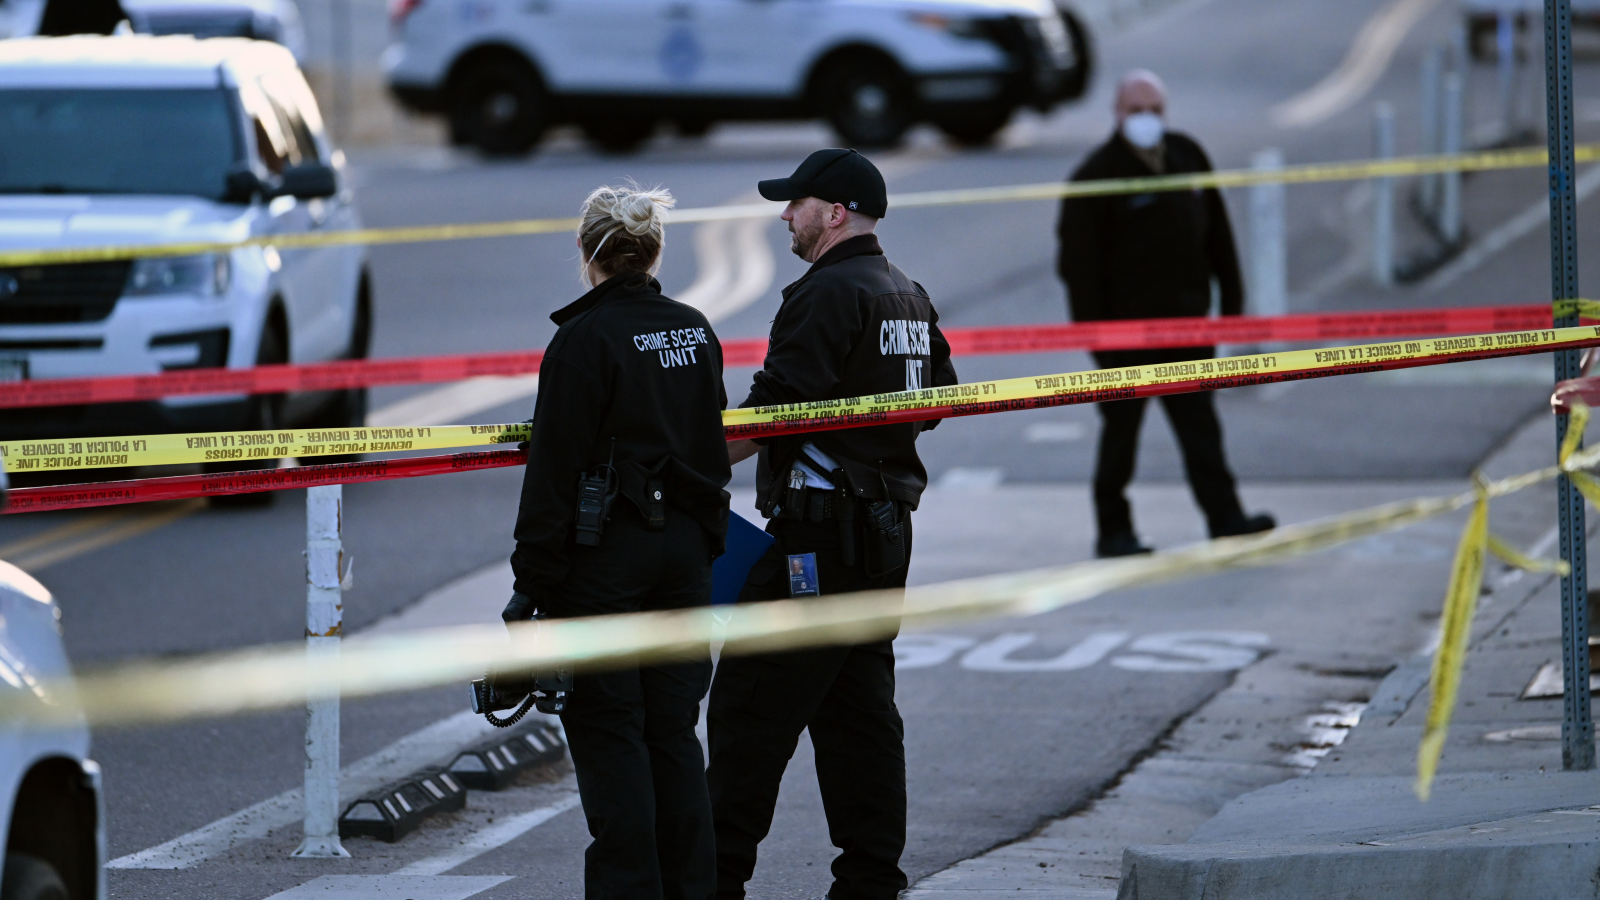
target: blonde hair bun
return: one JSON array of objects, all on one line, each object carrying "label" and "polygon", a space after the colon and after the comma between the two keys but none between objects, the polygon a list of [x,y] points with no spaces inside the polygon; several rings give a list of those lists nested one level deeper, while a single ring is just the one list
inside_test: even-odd
[{"label": "blonde hair bun", "polygon": [[665,215],[676,203],[670,192],[662,188],[643,189],[631,182],[624,187],[602,186],[591,192],[584,202],[578,234],[583,251],[580,269],[587,283],[589,263],[596,263],[608,277],[629,272],[654,273],[659,266],[664,242]]}]

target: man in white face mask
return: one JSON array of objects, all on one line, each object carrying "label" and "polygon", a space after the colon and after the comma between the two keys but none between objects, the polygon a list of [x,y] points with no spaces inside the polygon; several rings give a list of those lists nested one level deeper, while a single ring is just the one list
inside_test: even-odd
[{"label": "man in white face mask", "polygon": [[[1190,190],[1065,199],[1058,224],[1058,271],[1068,289],[1071,315],[1077,321],[1205,316],[1210,312],[1213,281],[1218,289],[1222,315],[1239,315],[1243,306],[1243,283],[1226,207],[1216,190]],[[1120,81],[1115,103],[1117,131],[1071,174],[1075,181],[1211,171],[1211,162],[1195,140],[1165,128],[1166,92],[1160,78],[1147,70],[1133,70]],[[1255,533],[1275,527],[1270,514],[1245,515],[1224,454],[1221,431],[1210,392],[1163,396],[1161,401],[1181,446],[1188,481],[1213,537]],[[1132,479],[1145,399],[1098,403],[1103,422],[1093,489],[1099,530],[1096,555],[1107,557],[1151,552],[1138,538],[1124,490]],[[1143,366],[1214,357],[1214,346],[1096,352],[1101,368]]]}]

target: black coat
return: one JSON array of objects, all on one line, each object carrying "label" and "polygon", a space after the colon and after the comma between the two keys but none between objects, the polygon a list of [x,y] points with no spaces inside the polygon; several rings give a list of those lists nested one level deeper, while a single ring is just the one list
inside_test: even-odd
[{"label": "black coat", "polygon": [[[1240,315],[1243,304],[1243,287],[1234,240],[1225,205],[1217,190],[1207,189],[1063,199],[1057,231],[1059,240],[1058,271],[1068,288],[1071,317],[1076,321],[1204,316],[1209,312],[1212,278],[1219,284],[1222,315]],[[1072,182],[1155,175],[1119,134],[1115,134],[1071,174]],[[1170,131],[1163,138],[1165,174],[1205,172],[1212,168],[1206,154],[1192,138]]]},{"label": "black coat", "polygon": [[614,276],[550,317],[559,327],[543,357],[527,465],[515,533],[517,547],[511,558],[516,590],[533,598],[566,578],[574,540],[579,476],[607,462],[613,452],[621,486],[616,504],[632,503],[648,518],[647,481],[662,480],[666,501],[684,510],[706,529],[714,556],[721,554],[726,534],[729,495],[723,489],[731,475],[721,411],[726,407],[721,346],[701,312],[663,296],[657,281],[643,274]]},{"label": "black coat", "polygon": [[[958,384],[948,344],[937,326],[938,317],[926,291],[887,260],[874,234],[851,237],[828,250],[800,279],[782,290],[783,301],[772,323],[767,355],[741,408],[854,397]],[[769,516],[777,503],[800,446],[809,440],[843,467],[857,496],[883,499],[880,469],[890,497],[916,507],[928,478],[915,448],[916,436],[938,424],[933,421],[834,430],[773,438],[762,451],[757,486],[760,507]]]}]

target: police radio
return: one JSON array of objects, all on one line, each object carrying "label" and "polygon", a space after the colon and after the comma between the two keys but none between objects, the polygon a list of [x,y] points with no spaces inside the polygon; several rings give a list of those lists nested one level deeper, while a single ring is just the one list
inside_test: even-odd
[{"label": "police radio", "polygon": [[592,472],[581,475],[579,479],[575,525],[575,539],[578,544],[592,547],[600,544],[605,522],[609,519],[611,508],[617,493],[618,476],[613,466],[615,446],[615,437],[611,442],[611,451],[607,463],[598,467]]}]

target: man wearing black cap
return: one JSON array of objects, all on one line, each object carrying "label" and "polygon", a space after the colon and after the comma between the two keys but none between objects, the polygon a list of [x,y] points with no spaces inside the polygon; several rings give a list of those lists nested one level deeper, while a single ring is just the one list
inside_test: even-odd
[{"label": "man wearing black cap", "polygon": [[[710,785],[718,856],[718,899],[739,900],[756,864],[757,846],[770,827],[781,778],[802,730],[809,729],[831,841],[842,851],[833,862],[832,900],[892,900],[908,883],[898,863],[906,838],[904,728],[894,701],[894,659],[891,639],[861,644],[722,659],[709,700]],[[786,289],[772,326],[767,356],[742,407],[833,399],[952,385],[958,381],[927,292],[887,260],[873,231],[888,208],[883,178],[872,163],[852,149],[814,152],[790,177],[760,182],[761,195],[785,202],[793,252],[812,267]],[[910,519],[928,479],[915,449],[916,436],[937,423],[924,422],[822,432],[729,444],[730,458],[736,462],[758,452],[757,502],[776,542],[751,571],[740,601],[759,601],[904,587],[912,541]]]}]

